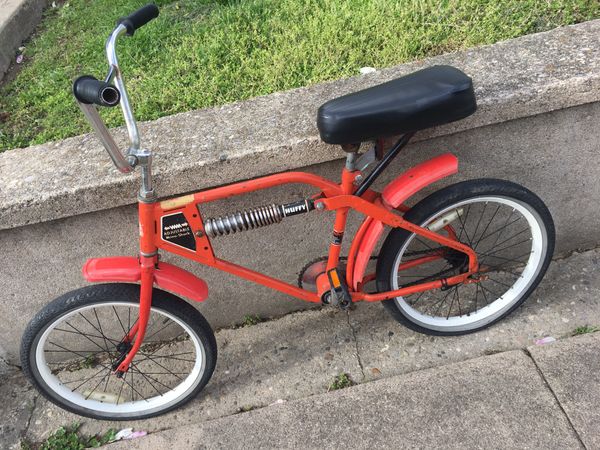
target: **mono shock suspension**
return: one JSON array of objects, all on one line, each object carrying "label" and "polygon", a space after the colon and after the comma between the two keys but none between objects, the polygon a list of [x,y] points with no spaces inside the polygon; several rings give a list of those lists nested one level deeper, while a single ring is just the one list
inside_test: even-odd
[{"label": "mono shock suspension", "polygon": [[306,213],[314,209],[314,202],[310,199],[305,199],[300,201],[278,205],[273,204],[259,207],[214,218],[209,218],[204,221],[205,232],[211,237],[222,236],[257,228],[281,222],[284,218],[295,215]]}]

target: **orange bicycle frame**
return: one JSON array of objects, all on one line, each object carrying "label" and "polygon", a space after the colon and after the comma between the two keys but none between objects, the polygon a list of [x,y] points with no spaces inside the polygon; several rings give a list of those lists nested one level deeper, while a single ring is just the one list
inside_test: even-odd
[{"label": "orange bicycle frame", "polygon": [[[404,204],[390,205],[406,198],[424,186],[456,171],[456,157],[446,154],[426,162],[400,176],[384,190],[384,195],[369,189],[360,197],[356,195],[355,179],[362,172],[343,169],[341,183],[337,184],[314,174],[295,172],[276,174],[198,192],[158,202],[139,202],[140,260],[125,257],[93,259],[86,263],[84,274],[89,281],[119,281],[140,282],[140,318],[123,340],[130,342],[135,341],[125,360],[119,366],[118,371],[125,372],[143,340],[151,303],[153,285],[168,289],[197,301],[203,301],[207,295],[206,283],[187,272],[158,260],[158,250],[163,250],[251,281],[308,302],[320,303],[323,294],[331,288],[325,275],[317,278],[317,293],[219,258],[215,255],[200,212],[202,204],[281,185],[298,183],[313,186],[320,191],[310,199],[315,211],[334,211],[333,240],[329,246],[327,270],[339,267],[341,245],[349,211],[353,210],[365,215],[365,220],[351,244],[346,273],[346,279],[352,301],[379,301],[462,283],[477,282],[472,276],[478,269],[477,257],[472,249],[458,241],[450,228],[447,236],[418,226],[403,219],[401,213],[408,209]],[[458,275],[413,285],[388,292],[365,293],[362,288],[374,275],[367,275],[355,281],[357,261],[369,244],[364,242],[372,224],[406,229],[425,238],[468,255],[468,270]],[[401,264],[399,271],[443,257],[438,255],[429,255]],[[185,234],[189,241],[188,248],[165,238],[164,231]],[[166,225],[168,217],[179,219],[178,223]]]}]

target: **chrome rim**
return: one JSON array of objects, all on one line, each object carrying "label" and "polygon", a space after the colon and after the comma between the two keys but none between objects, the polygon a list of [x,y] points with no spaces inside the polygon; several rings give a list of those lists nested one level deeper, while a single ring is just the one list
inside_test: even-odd
[{"label": "chrome rim", "polygon": [[185,322],[163,310],[152,307],[144,342],[133,360],[131,368],[123,378],[115,377],[112,367],[124,352],[118,349],[119,342],[137,319],[139,305],[125,302],[107,302],[88,305],[76,309],[58,318],[45,329],[37,342],[35,354],[35,363],[41,378],[51,392],[72,406],[117,417],[161,411],[169,407],[188,395],[201,381],[206,365],[205,348],[197,335]]},{"label": "chrome rim", "polygon": [[[458,285],[445,290],[434,290],[394,299],[396,304],[408,320],[429,329],[447,332],[472,330],[494,321],[519,301],[536,279],[542,267],[547,249],[547,233],[537,212],[529,205],[511,198],[499,196],[484,196],[461,201],[446,208],[425,220],[420,226],[427,227],[439,222],[441,218],[448,217],[452,219],[451,225],[460,241],[475,249],[483,272],[489,278],[485,281],[467,285]],[[412,234],[400,250],[394,262],[391,280],[391,286],[393,290],[409,285],[458,274],[465,269],[466,259],[464,255]],[[400,264],[422,256],[431,255],[444,250],[444,258],[409,269],[399,270]],[[448,231],[443,229],[437,232],[448,236]]]}]

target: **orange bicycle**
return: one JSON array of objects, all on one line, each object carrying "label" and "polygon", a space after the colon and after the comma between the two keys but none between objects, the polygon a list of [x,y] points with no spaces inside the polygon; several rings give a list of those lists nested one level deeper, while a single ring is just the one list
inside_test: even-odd
[{"label": "orange bicycle", "polygon": [[[87,75],[74,81],[74,95],[118,169],[125,173],[141,168],[139,199],[139,255],[89,259],[82,269],[86,280],[98,283],[68,293],[51,302],[32,319],[24,334],[21,351],[22,369],[46,398],[69,411],[94,418],[121,420],[147,418],[174,409],[197,395],[209,381],[216,363],[217,351],[214,334],[204,317],[180,296],[199,303],[208,297],[207,283],[177,266],[160,261],[158,250],[170,252],[310,302],[346,308],[359,301],[380,301],[397,321],[419,332],[441,335],[457,335],[481,330],[508,315],[530,295],[545,274],[553,253],[555,233],[552,218],[545,204],[534,194],[518,184],[495,179],[478,179],[458,183],[435,192],[409,208],[404,204],[411,196],[432,183],[457,172],[457,158],[450,153],[439,156],[407,170],[378,193],[370,186],[418,130],[462,119],[477,110],[471,78],[450,66],[434,66],[368,89],[328,101],[319,108],[317,123],[323,141],[340,145],[347,154],[340,184],[312,174],[297,172],[281,173],[158,201],[152,183],[152,152],[142,147],[116,55],[116,39],[125,34],[130,35],[159,14],[156,5],[148,5],[119,21],[105,45],[110,71],[103,82]],[[218,258],[212,250],[211,239],[279,223],[291,215],[334,211],[333,236],[327,257],[310,264],[302,271],[298,286]],[[302,183],[316,188],[313,196],[282,204],[273,204],[211,218],[201,217],[204,203],[291,183]],[[122,107],[131,145],[123,156],[98,114],[96,106],[117,106]],[[366,216],[352,241],[347,256],[341,256],[341,246],[350,209]],[[367,273],[367,266],[387,225],[390,229],[378,253],[375,273]],[[401,136],[392,147],[385,151],[382,137]],[[373,142],[369,150],[360,154],[362,142]]]}]

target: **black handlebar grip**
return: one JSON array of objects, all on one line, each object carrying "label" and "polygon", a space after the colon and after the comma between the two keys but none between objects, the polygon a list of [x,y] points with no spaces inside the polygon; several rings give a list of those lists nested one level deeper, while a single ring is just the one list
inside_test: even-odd
[{"label": "black handlebar grip", "polygon": [[92,76],[85,75],[76,79],[73,84],[73,93],[77,100],[86,104],[95,104],[101,106],[113,107],[120,103],[120,93],[117,88],[103,81],[98,80]]},{"label": "black handlebar grip", "polygon": [[128,16],[121,18],[117,21],[117,24],[123,24],[127,29],[127,35],[132,36],[136,30],[155,18],[159,16],[159,8],[153,3],[151,3],[146,5],[134,12]]}]

